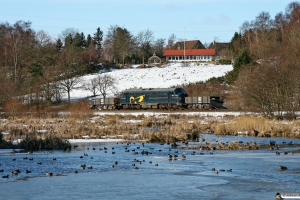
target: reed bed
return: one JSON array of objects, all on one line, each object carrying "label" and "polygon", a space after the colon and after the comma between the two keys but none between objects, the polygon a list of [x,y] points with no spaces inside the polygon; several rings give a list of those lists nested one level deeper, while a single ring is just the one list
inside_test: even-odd
[{"label": "reed bed", "polygon": [[203,117],[184,115],[176,115],[146,116],[142,114],[138,116],[130,115],[103,115],[95,116],[91,113],[83,113],[77,112],[74,114],[44,118],[40,117],[26,116],[3,119],[0,122],[0,130],[8,134],[1,135],[4,141],[13,141],[19,139],[26,141],[33,141],[33,144],[25,144],[29,147],[41,146],[41,141],[49,141],[42,147],[56,147],[58,142],[58,137],[62,141],[69,139],[73,139],[92,138],[96,139],[103,138],[121,138],[127,140],[141,140],[153,142],[171,142],[192,140],[196,140],[200,133],[223,135],[235,135],[242,134],[250,136],[263,137],[288,137],[299,138],[300,120],[286,121],[271,120],[257,116],[240,116],[236,117],[230,116],[218,117]]}]

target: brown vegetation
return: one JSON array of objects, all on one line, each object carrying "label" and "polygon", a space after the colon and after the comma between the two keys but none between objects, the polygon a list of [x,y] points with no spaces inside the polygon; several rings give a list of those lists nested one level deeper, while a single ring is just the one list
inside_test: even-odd
[{"label": "brown vegetation", "polygon": [[[11,141],[22,138],[24,147],[31,148],[43,146],[45,148],[55,148],[59,143],[58,138],[62,140],[67,139],[81,139],[87,136],[92,139],[105,138],[119,138],[127,140],[141,140],[153,142],[171,142],[193,140],[197,140],[200,134],[233,135],[243,135],[261,137],[288,137],[299,138],[300,123],[298,120],[290,121],[282,121],[272,120],[256,116],[225,116],[221,118],[208,117],[190,116],[184,114],[171,115],[163,114],[159,116],[146,116],[142,114],[137,116],[129,115],[119,115],[117,114],[93,116],[92,114],[79,114],[79,112],[74,114],[66,114],[51,118],[47,118],[28,116],[24,116],[18,119],[10,117],[7,119],[1,119],[1,130],[10,133],[2,136],[5,141]],[[49,141],[42,144],[41,141]]]},{"label": "brown vegetation", "polygon": [[[231,48],[235,58],[234,69],[226,79],[233,81],[235,86],[231,93],[233,102],[234,106],[241,109],[251,109],[263,112],[265,116],[276,113],[281,119],[283,116],[283,111],[289,112],[290,116],[294,117],[295,111],[300,109],[299,98],[299,74],[300,52],[298,47],[300,43],[300,30],[299,26],[300,12],[300,2],[292,2],[287,6],[286,13],[278,13],[273,20],[268,12],[262,12],[251,22],[246,21],[241,27],[241,34],[236,33],[231,42]],[[245,57],[242,58],[243,52]]]}]

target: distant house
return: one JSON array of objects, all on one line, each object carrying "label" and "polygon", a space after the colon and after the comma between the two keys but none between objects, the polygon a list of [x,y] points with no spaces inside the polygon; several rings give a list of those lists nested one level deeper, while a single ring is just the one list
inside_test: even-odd
[{"label": "distant house", "polygon": [[186,50],[183,49],[179,50],[165,50],[163,56],[165,56],[167,62],[191,62],[204,61],[208,62],[213,60],[213,58],[215,55],[215,49],[194,49]]},{"label": "distant house", "polygon": [[216,53],[215,49],[206,49],[202,43],[198,40],[194,40],[190,41],[182,41],[178,42],[170,49],[168,49],[164,50],[163,56],[165,56],[167,62],[191,62],[191,61],[195,62],[200,61],[204,61],[209,62],[207,61],[212,61]]},{"label": "distant house", "polygon": [[180,41],[176,43],[170,48],[174,50],[185,49],[183,48],[188,49],[205,49],[204,45],[198,40],[192,40],[188,41]]},{"label": "distant house", "polygon": [[215,42],[215,41],[211,43],[209,47],[210,48],[216,49],[216,59],[225,59],[230,60],[231,58],[229,50],[229,43],[225,43]]}]

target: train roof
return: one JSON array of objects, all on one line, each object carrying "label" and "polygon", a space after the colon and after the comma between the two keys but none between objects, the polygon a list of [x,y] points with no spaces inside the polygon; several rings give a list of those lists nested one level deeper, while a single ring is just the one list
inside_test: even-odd
[{"label": "train roof", "polygon": [[176,89],[178,88],[135,88],[133,89],[128,89],[124,91],[124,93],[129,92],[152,92],[150,91],[155,92],[172,92]]}]

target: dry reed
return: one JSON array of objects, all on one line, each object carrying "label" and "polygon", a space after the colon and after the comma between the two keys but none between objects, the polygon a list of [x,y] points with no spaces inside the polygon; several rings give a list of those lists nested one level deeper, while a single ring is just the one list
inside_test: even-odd
[{"label": "dry reed", "polygon": [[196,140],[200,133],[213,133],[219,135],[232,135],[243,134],[261,137],[294,137],[299,138],[300,123],[299,120],[289,121],[280,121],[254,116],[237,116],[239,117],[226,116],[222,118],[215,118],[181,115],[146,116],[144,115],[135,116],[131,115],[115,115],[93,116],[92,113],[85,113],[75,112],[75,114],[65,115],[52,118],[45,118],[29,116],[23,116],[19,118],[9,118],[0,122],[0,130],[10,133],[2,136],[4,140],[12,141],[18,139],[24,140],[29,138],[45,140],[51,138],[72,139],[80,139],[86,136],[96,139],[106,137],[122,138],[128,140],[143,140],[155,142],[170,142],[192,140]]}]

